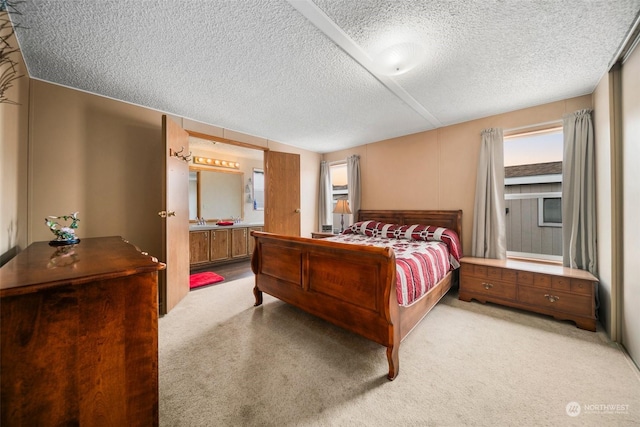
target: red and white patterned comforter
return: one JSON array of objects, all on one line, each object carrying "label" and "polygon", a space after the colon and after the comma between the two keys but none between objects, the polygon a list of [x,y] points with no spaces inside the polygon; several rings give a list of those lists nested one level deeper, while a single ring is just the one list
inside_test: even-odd
[{"label": "red and white patterned comforter", "polygon": [[[408,306],[419,300],[425,294],[447,274],[449,270],[459,266],[455,257],[451,256],[447,243],[434,240],[426,241],[401,238],[391,238],[378,235],[374,236],[363,234],[353,234],[359,232],[349,229],[343,234],[330,237],[326,240],[345,243],[392,248],[396,258],[397,299],[400,306]],[[352,227],[357,228],[356,223]]]}]

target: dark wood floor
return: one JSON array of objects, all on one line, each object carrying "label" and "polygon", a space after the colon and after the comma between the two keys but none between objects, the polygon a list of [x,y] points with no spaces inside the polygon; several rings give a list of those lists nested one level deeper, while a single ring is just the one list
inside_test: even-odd
[{"label": "dark wood floor", "polygon": [[205,268],[201,268],[196,270],[192,270],[191,273],[196,273],[208,271],[214,272],[224,277],[226,279],[222,283],[231,281],[247,277],[253,276],[250,266],[250,261],[248,258],[247,260],[226,264],[210,266]]}]

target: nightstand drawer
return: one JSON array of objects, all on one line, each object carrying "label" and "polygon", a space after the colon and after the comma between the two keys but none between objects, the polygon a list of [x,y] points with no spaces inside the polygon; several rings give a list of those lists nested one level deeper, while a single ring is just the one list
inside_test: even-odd
[{"label": "nightstand drawer", "polygon": [[488,279],[484,278],[466,277],[463,276],[460,284],[460,288],[466,291],[504,299],[515,299],[516,295],[516,288],[515,284],[511,284]]},{"label": "nightstand drawer", "polygon": [[540,307],[544,307],[555,310],[583,316],[593,316],[593,302],[590,297],[561,292],[551,289],[545,289],[526,286],[519,286],[518,291],[518,301],[527,304]]}]

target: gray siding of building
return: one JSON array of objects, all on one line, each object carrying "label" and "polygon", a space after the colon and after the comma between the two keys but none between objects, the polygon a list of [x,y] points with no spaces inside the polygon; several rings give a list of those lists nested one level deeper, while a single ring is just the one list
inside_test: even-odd
[{"label": "gray siding of building", "polygon": [[[562,256],[562,227],[538,226],[538,199],[525,199],[505,200],[505,206],[508,210],[506,218],[507,251]],[[505,194],[561,192],[561,183],[547,183],[545,184],[534,184],[512,185],[505,186]]]}]

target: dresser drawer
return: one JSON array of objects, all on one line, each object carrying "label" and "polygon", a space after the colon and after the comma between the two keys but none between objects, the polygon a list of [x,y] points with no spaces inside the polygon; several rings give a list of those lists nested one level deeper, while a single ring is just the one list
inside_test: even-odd
[{"label": "dresser drawer", "polygon": [[466,291],[498,298],[514,300],[516,296],[516,285],[503,282],[473,277],[465,277],[463,276],[460,284],[460,288]]},{"label": "dresser drawer", "polygon": [[546,288],[551,288],[551,276],[544,274],[534,274],[533,281],[533,286],[537,287]]},{"label": "dresser drawer", "polygon": [[506,269],[502,269],[502,277],[501,277],[503,281],[508,282],[515,283],[517,280],[517,271],[515,270]]},{"label": "dresser drawer", "polygon": [[502,269],[501,268],[493,267],[488,267],[487,270],[487,277],[490,279],[496,280],[500,280],[502,275],[501,273]]},{"label": "dresser drawer", "polygon": [[571,283],[570,285],[572,294],[573,293],[586,295],[593,296],[593,283],[587,280],[571,279]]},{"label": "dresser drawer", "polygon": [[505,282],[511,282],[515,283],[516,279],[516,271],[497,267],[488,267],[487,272],[487,277],[491,280],[497,280]]},{"label": "dresser drawer", "polygon": [[532,285],[534,277],[534,273],[526,271],[517,271],[517,281],[519,284]]},{"label": "dresser drawer", "polygon": [[474,276],[474,265],[465,263],[461,263],[460,270],[461,277],[462,276]]},{"label": "dresser drawer", "polygon": [[570,282],[571,282],[569,278],[558,276],[553,276],[551,280],[551,285],[552,289],[570,291],[571,289]]},{"label": "dresser drawer", "polygon": [[544,307],[555,310],[583,316],[593,316],[593,300],[590,296],[572,294],[551,289],[545,289],[526,286],[518,286],[518,301],[525,304],[540,307]]},{"label": "dresser drawer", "polygon": [[476,265],[472,268],[474,268],[473,272],[474,276],[481,277],[487,277],[488,272],[488,268],[486,266]]},{"label": "dresser drawer", "polygon": [[507,282],[516,282],[516,272],[517,271],[498,267],[479,265],[473,265],[462,263],[461,268],[461,272],[466,275],[481,278],[487,278],[491,280],[495,280]]}]

